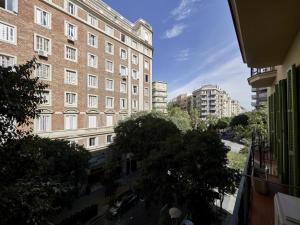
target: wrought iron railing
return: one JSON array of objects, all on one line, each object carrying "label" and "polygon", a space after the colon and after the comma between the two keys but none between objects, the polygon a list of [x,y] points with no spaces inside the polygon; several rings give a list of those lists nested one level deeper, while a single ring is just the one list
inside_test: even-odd
[{"label": "wrought iron railing", "polygon": [[236,199],[235,205],[230,225],[248,225],[249,217],[250,198],[251,188],[251,179],[250,177],[253,163],[252,144],[249,148],[247,157],[243,173],[243,175],[240,182],[239,189]]},{"label": "wrought iron railing", "polygon": [[265,68],[251,68],[251,76],[253,76],[268,72],[276,71],[275,67],[267,67]]}]

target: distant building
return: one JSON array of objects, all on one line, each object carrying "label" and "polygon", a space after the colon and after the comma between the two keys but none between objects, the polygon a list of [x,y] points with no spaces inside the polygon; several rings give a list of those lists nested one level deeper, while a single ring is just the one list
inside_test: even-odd
[{"label": "distant building", "polygon": [[221,89],[216,85],[205,85],[200,88],[194,91],[192,97],[193,95],[193,107],[197,109],[200,113],[200,117],[205,120],[209,115],[215,116],[218,118],[235,116],[245,111],[240,105],[238,101],[232,100],[227,92]]},{"label": "distant building", "polygon": [[253,95],[252,96],[252,100],[253,100],[251,104],[253,107],[258,108],[262,106],[266,106],[267,104],[267,88],[252,88]]},{"label": "distant building", "polygon": [[181,94],[171,100],[171,102],[179,107],[183,110],[188,111],[193,107],[192,96],[185,93],[186,94]]},{"label": "distant building", "polygon": [[159,111],[165,113],[167,113],[167,83],[162,81],[153,81],[152,84],[152,109],[155,111]]}]

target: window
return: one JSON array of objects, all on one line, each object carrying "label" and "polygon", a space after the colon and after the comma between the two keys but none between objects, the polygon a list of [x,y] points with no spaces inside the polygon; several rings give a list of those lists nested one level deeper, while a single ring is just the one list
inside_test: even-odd
[{"label": "window", "polygon": [[77,129],[77,115],[68,114],[70,115],[65,115],[65,130],[72,130]]},{"label": "window", "polygon": [[36,7],[35,10],[35,23],[36,23],[42,26],[49,28],[51,28],[51,14],[48,12]]},{"label": "window", "polygon": [[126,83],[122,82],[120,84],[120,92],[125,93],[127,92],[127,87]]},{"label": "window", "polygon": [[88,66],[92,67],[97,68],[97,60],[98,60],[96,55],[94,55],[90,53],[88,53]]},{"label": "window", "polygon": [[42,114],[38,116],[37,121],[37,128],[38,132],[44,132],[51,131],[51,115]]},{"label": "window", "polygon": [[35,35],[35,51],[44,51],[48,53],[49,55],[51,52],[51,43],[50,39],[43,37],[39,35]]},{"label": "window", "polygon": [[0,66],[5,68],[10,66],[13,67],[16,63],[16,58],[14,57],[0,54]]},{"label": "window", "polygon": [[113,54],[114,50],[113,44],[109,42],[106,42],[106,44],[105,49],[107,53],[112,54]]},{"label": "window", "polygon": [[113,115],[106,115],[106,126],[113,126]]},{"label": "window", "polygon": [[98,84],[97,86],[97,76],[95,75],[88,75],[88,87],[97,88]]},{"label": "window", "polygon": [[98,19],[95,17],[89,14],[87,18],[88,23],[93,26],[96,27],[98,27]]},{"label": "window", "polygon": [[97,119],[96,115],[91,115],[93,116],[88,116],[88,128],[96,128],[97,126]]},{"label": "window", "polygon": [[96,137],[92,137],[88,139],[88,147],[93,147],[97,146],[97,138]]},{"label": "window", "polygon": [[144,94],[145,96],[149,96],[149,88],[145,87],[144,90]]},{"label": "window", "polygon": [[114,101],[113,97],[106,97],[106,108],[114,108]]},{"label": "window", "polygon": [[65,10],[70,14],[75,15],[76,13],[76,5],[73,3],[69,1],[65,1]]},{"label": "window", "polygon": [[12,44],[16,43],[16,28],[14,26],[0,22],[0,40],[5,42],[12,43]]},{"label": "window", "polygon": [[106,80],[106,90],[113,91],[114,89],[114,84],[113,80],[107,79]]},{"label": "window", "polygon": [[106,66],[105,67],[107,72],[113,73],[114,70],[113,63],[112,61],[106,60],[105,63],[106,61]]},{"label": "window", "polygon": [[136,41],[132,41],[132,47],[136,49],[137,47],[137,42]]},{"label": "window", "polygon": [[126,41],[126,35],[122,34],[121,35],[121,41],[125,43]]},{"label": "window", "polygon": [[132,93],[135,95],[139,94],[138,93],[138,86],[137,85],[133,85],[132,88]]},{"label": "window", "polygon": [[113,141],[113,136],[112,135],[108,135],[107,134],[106,139],[107,144],[111,144]]},{"label": "window", "polygon": [[76,93],[66,92],[65,95],[65,105],[68,106],[77,106],[77,95]]},{"label": "window", "polygon": [[65,69],[65,83],[68,84],[77,85],[77,71],[69,70],[70,69]]},{"label": "window", "polygon": [[51,80],[51,66],[46,64],[39,63],[37,68],[36,69],[36,76],[43,80]]},{"label": "window", "polygon": [[74,25],[68,22],[65,22],[65,35],[70,39],[74,39],[74,41],[77,37],[77,27]]},{"label": "window", "polygon": [[0,7],[10,11],[18,12],[18,0],[0,0]]},{"label": "window", "polygon": [[77,49],[69,46],[65,46],[65,58],[68,60],[73,61],[77,61]]},{"label": "window", "polygon": [[145,69],[149,69],[149,62],[147,61],[145,61],[144,65]]},{"label": "window", "polygon": [[148,48],[144,48],[144,54],[148,55],[149,53],[149,52]]},{"label": "window", "polygon": [[48,90],[44,90],[41,95],[42,95],[42,97],[44,101],[42,104],[42,105],[49,106],[51,105],[51,92]]},{"label": "window", "polygon": [[105,32],[109,35],[113,36],[114,35],[114,31],[113,28],[107,25],[105,27]]},{"label": "window", "polygon": [[149,75],[145,74],[145,82],[149,82]]},{"label": "window", "polygon": [[121,65],[120,68],[120,75],[123,76],[127,76],[128,74],[128,68],[125,66]]},{"label": "window", "polygon": [[97,41],[98,39],[96,35],[89,33],[88,34],[88,45],[93,47],[97,48]]},{"label": "window", "polygon": [[132,78],[136,80],[139,79],[138,72],[136,70],[132,70]]},{"label": "window", "polygon": [[150,39],[148,38],[150,37],[148,32],[146,31],[145,30],[144,36],[145,40],[149,42]]},{"label": "window", "polygon": [[138,100],[134,100],[136,99],[132,100],[132,108],[134,109],[138,109]]},{"label": "window", "polygon": [[127,58],[127,54],[126,50],[122,49],[120,51],[120,56],[122,60],[126,60]]},{"label": "window", "polygon": [[123,98],[121,98],[120,101],[120,109],[127,109],[127,99]]},{"label": "window", "polygon": [[138,59],[137,55],[132,55],[132,63],[136,65],[138,64]]},{"label": "window", "polygon": [[88,95],[88,108],[97,108],[98,106],[98,96],[94,95]]}]

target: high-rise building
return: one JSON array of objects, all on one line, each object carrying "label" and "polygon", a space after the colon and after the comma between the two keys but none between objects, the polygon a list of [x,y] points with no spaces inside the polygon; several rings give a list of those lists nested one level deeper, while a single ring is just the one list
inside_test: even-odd
[{"label": "high-rise building", "polygon": [[165,113],[167,113],[167,83],[162,81],[153,81],[152,84],[152,108],[153,110]]},{"label": "high-rise building", "polygon": [[253,102],[251,104],[253,107],[258,108],[263,106],[267,106],[267,88],[252,88],[252,98]]},{"label": "high-rise building", "polygon": [[205,85],[200,88],[194,91],[193,92],[193,107],[197,109],[200,113],[200,117],[206,120],[209,115],[214,116],[218,118],[235,116],[245,111],[243,109],[240,105],[239,102],[231,99],[228,93],[221,89],[216,85]]},{"label": "high-rise building", "polygon": [[141,18],[133,24],[102,1],[98,0],[11,0],[9,1],[0,1],[0,66],[6,66],[24,63],[36,56],[39,66],[33,75],[49,85],[48,89],[44,92],[45,103],[39,106],[41,112],[34,122],[34,133],[44,137],[57,138],[62,138],[82,144],[91,151],[97,151],[103,149],[113,141],[113,128],[118,122],[132,113],[140,111],[150,111],[152,106],[152,27]]}]

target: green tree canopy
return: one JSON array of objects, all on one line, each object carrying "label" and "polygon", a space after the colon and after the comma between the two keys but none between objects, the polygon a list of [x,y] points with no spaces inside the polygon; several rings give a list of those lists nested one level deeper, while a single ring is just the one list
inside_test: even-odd
[{"label": "green tree canopy", "polygon": [[178,127],[178,129],[184,132],[185,132],[192,129],[192,124],[191,119],[187,111],[185,111],[178,107],[171,107],[170,109],[169,107],[168,115],[169,119]]},{"label": "green tree canopy", "polygon": [[230,125],[232,127],[239,126],[237,125],[246,126],[249,124],[249,116],[246,114],[240,114],[232,118]]},{"label": "green tree canopy", "polygon": [[52,140],[29,135],[25,132],[17,132],[17,126],[25,125],[29,125],[31,120],[37,116],[37,106],[44,101],[42,96],[42,92],[47,85],[39,82],[38,78],[32,78],[32,72],[37,66],[34,59],[23,65],[6,68],[0,67],[0,112],[0,130],[1,134],[0,157],[0,225],[14,224],[15,225],[25,225],[50,224],[51,217],[57,213],[65,206],[69,206],[77,196],[82,186],[86,183],[88,166],[89,152],[82,147],[63,140]]},{"label": "green tree canopy", "polygon": [[[211,130],[202,131],[196,130],[189,130],[183,134],[180,131],[172,122],[154,116],[150,114],[141,117],[123,122],[115,129],[116,137],[112,149],[118,154],[134,153],[140,161],[141,169],[141,174],[139,178],[139,182],[142,193],[145,195],[146,202],[152,202],[164,204],[176,205],[186,208],[192,215],[193,219],[201,224],[211,222],[212,218],[212,208],[215,198],[218,198],[226,192],[230,193],[234,192],[237,180],[236,171],[227,167],[227,150],[217,134]],[[199,218],[199,209],[202,212]],[[222,179],[218,178],[222,173]],[[219,193],[215,192],[219,189]]]},{"label": "green tree canopy", "polygon": [[23,65],[5,68],[0,66],[0,139],[1,143],[7,139],[17,135],[17,131],[16,127],[24,124],[28,125],[31,119],[37,115],[37,107],[39,104],[44,102],[42,95],[43,90],[47,87],[47,85],[39,81],[37,77],[34,78],[31,76],[32,72],[37,66],[35,59],[30,61]]}]

